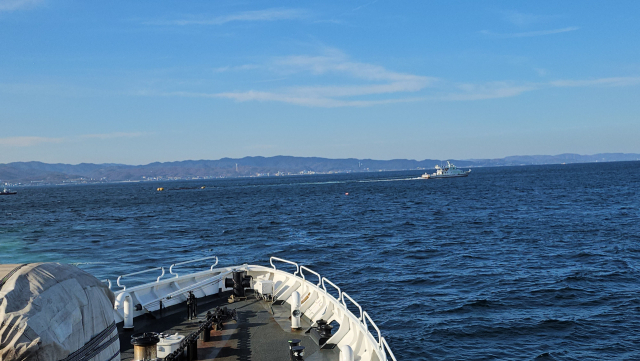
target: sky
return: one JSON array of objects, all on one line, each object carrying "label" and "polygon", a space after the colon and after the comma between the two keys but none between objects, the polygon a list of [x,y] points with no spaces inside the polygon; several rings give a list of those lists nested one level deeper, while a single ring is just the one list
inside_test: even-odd
[{"label": "sky", "polygon": [[640,2],[636,1],[250,1],[122,1],[0,0],[0,162],[39,161],[50,163],[116,163],[131,164],[230,157],[290,155],[334,158],[411,159],[466,159],[545,154],[640,153]]}]

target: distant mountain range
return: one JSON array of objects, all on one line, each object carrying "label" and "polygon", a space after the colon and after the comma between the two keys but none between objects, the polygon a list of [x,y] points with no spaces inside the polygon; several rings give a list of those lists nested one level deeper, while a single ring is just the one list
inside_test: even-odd
[{"label": "distant mountain range", "polygon": [[[163,180],[172,179],[201,179],[231,177],[266,176],[323,173],[337,173],[423,169],[432,169],[437,164],[442,164],[442,160],[426,159],[421,161],[404,159],[384,160],[360,159],[332,159],[313,157],[274,156],[276,157],[248,157],[237,159],[225,158],[218,160],[192,160],[160,163],[158,162],[145,165],[101,164],[82,163],[77,165],[61,164],[50,164],[39,162],[17,162],[0,165],[0,183],[17,184],[49,184],[72,183]],[[576,163],[627,161],[640,160],[640,154],[614,153],[604,153],[592,155],[564,154],[557,155],[513,156],[497,159],[450,160],[459,167],[484,167]]]}]

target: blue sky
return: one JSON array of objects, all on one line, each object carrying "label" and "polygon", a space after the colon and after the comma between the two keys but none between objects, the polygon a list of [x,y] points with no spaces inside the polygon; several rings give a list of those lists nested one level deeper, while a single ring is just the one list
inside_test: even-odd
[{"label": "blue sky", "polygon": [[53,163],[109,163],[142,164],[158,161],[280,155],[390,159],[496,158],[512,155],[618,152],[640,153],[640,21],[640,2],[634,1],[295,1],[174,1],[128,1],[0,0],[0,163],[35,160]]}]

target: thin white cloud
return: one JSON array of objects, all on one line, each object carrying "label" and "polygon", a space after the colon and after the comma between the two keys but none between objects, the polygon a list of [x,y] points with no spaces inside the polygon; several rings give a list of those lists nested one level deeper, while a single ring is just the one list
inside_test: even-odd
[{"label": "thin white cloud", "polygon": [[375,100],[347,100],[328,98],[309,97],[286,93],[253,91],[248,91],[244,92],[208,93],[182,92],[177,92],[158,94],[155,95],[190,97],[211,98],[221,98],[234,100],[238,102],[255,101],[265,102],[266,101],[273,101],[311,107],[322,107],[326,108],[343,107],[362,107],[385,104],[413,102],[426,99],[423,97]]},{"label": "thin white cloud", "polygon": [[529,91],[535,90],[540,88],[540,86],[535,84],[516,84],[508,82],[490,82],[482,84],[460,84],[456,86],[457,90],[446,95],[435,97],[436,100],[451,101],[458,101],[481,100],[513,97]]},{"label": "thin white cloud", "polygon": [[[420,91],[438,80],[435,78],[391,71],[381,66],[372,64],[351,61],[345,54],[335,49],[325,49],[324,54],[315,56],[304,55],[281,57],[275,58],[263,67],[271,71],[282,74],[294,74],[301,73],[314,76],[337,75],[349,78],[363,84],[316,86],[294,86],[275,91],[258,91],[252,90],[241,92],[224,92],[215,94],[191,93],[172,93],[184,96],[202,96],[233,99],[237,101],[275,101],[306,106],[329,107],[352,106],[361,106],[406,101],[401,99],[378,99],[374,100],[350,99],[345,98],[359,97],[373,95],[389,96],[396,93],[407,93]],[[226,71],[233,68],[222,67],[218,71]]]},{"label": "thin white cloud", "polygon": [[7,12],[19,10],[26,10],[31,9],[40,5],[44,3],[44,0],[0,0],[0,12]]},{"label": "thin white cloud", "polygon": [[329,73],[340,73],[348,75],[352,77],[370,81],[379,81],[400,82],[405,83],[412,88],[419,87],[421,89],[437,79],[435,78],[396,72],[388,70],[381,66],[365,63],[351,61],[344,53],[334,49],[326,49],[325,55],[317,56],[292,56],[276,58],[271,67],[275,70],[290,72],[309,72],[316,75],[321,75]]},{"label": "thin white cloud", "polygon": [[[252,89],[214,92],[198,91],[178,91],[160,92],[151,90],[138,93],[147,96],[171,96],[228,99],[238,102],[278,102],[310,107],[359,107],[406,102],[429,101],[468,101],[514,97],[532,91],[561,87],[602,86],[630,86],[640,84],[640,77],[617,77],[582,80],[561,80],[538,82],[497,81],[482,83],[457,83],[438,78],[394,71],[379,65],[353,61],[341,51],[334,49],[325,49],[321,55],[298,55],[273,58],[266,63],[217,68],[218,72],[260,69],[266,72],[276,73],[288,79],[303,79],[308,82],[317,82],[323,85],[307,85],[291,86],[272,89]],[[534,69],[541,77],[547,73],[545,69]],[[325,85],[328,79],[335,81],[337,85]]]},{"label": "thin white cloud", "polygon": [[25,147],[32,146],[44,143],[59,143],[64,142],[65,138],[36,137],[38,136],[22,136],[20,137],[12,137],[0,138],[0,146],[15,147]]},{"label": "thin white cloud", "polygon": [[357,11],[361,9],[365,8],[377,2],[379,0],[376,0],[369,2],[365,4],[358,6],[355,8],[350,11]]},{"label": "thin white cloud", "polygon": [[249,70],[261,68],[261,66],[254,64],[243,64],[245,65],[233,66],[228,66],[220,67],[213,69],[213,71],[219,73],[232,71]]},{"label": "thin white cloud", "polygon": [[557,87],[571,87],[602,86],[611,86],[615,87],[624,86],[629,86],[636,85],[640,84],[640,77],[612,77],[608,78],[591,79],[583,80],[558,80],[548,83],[552,86]]},{"label": "thin white cloud", "polygon": [[573,26],[564,28],[547,30],[535,31],[526,32],[510,33],[496,33],[491,31],[485,30],[480,31],[481,34],[488,36],[499,38],[510,38],[533,37],[551,35],[556,34],[575,31],[580,29],[579,27]]},{"label": "thin white cloud", "polygon": [[147,25],[175,25],[179,26],[194,25],[221,25],[232,22],[271,21],[300,19],[306,17],[307,13],[305,10],[297,9],[275,8],[268,9],[242,12],[233,14],[218,16],[212,18],[194,17],[184,19],[168,20],[160,20],[143,22]]},{"label": "thin white cloud", "polygon": [[583,80],[560,80],[538,83],[522,83],[520,84],[512,82],[492,82],[481,84],[460,84],[456,86],[457,91],[442,96],[438,96],[430,98],[435,100],[456,101],[461,101],[491,99],[504,98],[516,96],[526,92],[556,87],[578,87],[599,86],[620,87],[640,85],[640,77],[611,77],[609,78],[603,78]]},{"label": "thin white cloud", "polygon": [[[265,102],[280,102],[310,107],[363,107],[386,104],[426,101],[473,101],[514,97],[528,92],[556,87],[611,86],[616,87],[640,85],[640,77],[615,77],[584,80],[561,80],[537,83],[491,82],[478,84],[466,83],[458,84],[448,83],[442,80],[437,83],[441,87],[431,89],[434,94],[411,97],[369,100],[363,100],[341,99],[331,92],[328,87],[320,87],[294,88],[301,91],[290,90],[286,92],[256,91],[212,93],[177,92],[153,95],[232,99],[238,102],[256,101]],[[343,93],[338,94],[347,97],[354,94],[363,95],[363,90],[351,90],[347,87],[335,87],[335,91]],[[375,94],[370,91],[366,94]]]},{"label": "thin white cloud", "polygon": [[137,137],[145,135],[147,133],[138,132],[134,133],[116,132],[117,133],[95,134],[88,134],[70,137],[57,137],[59,138],[51,137],[28,136],[10,137],[0,138],[0,146],[11,147],[26,147],[49,143],[63,143],[76,141],[86,139],[102,139],[125,138]]},{"label": "thin white cloud", "polygon": [[105,139],[122,138],[128,138],[139,137],[144,135],[147,133],[139,132],[133,132],[129,133],[125,132],[114,132],[116,133],[96,134],[89,134],[78,136],[81,138]]}]

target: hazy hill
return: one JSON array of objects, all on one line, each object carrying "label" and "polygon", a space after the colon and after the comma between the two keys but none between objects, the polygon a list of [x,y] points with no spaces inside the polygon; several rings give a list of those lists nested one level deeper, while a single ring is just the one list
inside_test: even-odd
[{"label": "hazy hill", "polygon": [[[192,160],[162,163],[158,162],[137,166],[117,164],[97,164],[83,163],[75,165],[65,164],[51,164],[39,162],[17,162],[0,165],[0,182],[17,183],[41,182],[48,183],[59,183],[71,181],[118,181],[178,178],[182,179],[216,177],[232,177],[264,175],[274,175],[279,172],[285,174],[298,174],[302,172],[314,172],[319,173],[381,171],[419,169],[432,169],[435,165],[444,162],[440,160],[426,159],[421,161],[404,159],[384,160],[360,159],[332,159],[313,157],[274,156],[276,157],[247,157],[239,159],[225,158],[217,160]],[[563,154],[558,155],[514,156],[498,159],[486,159],[452,160],[458,167],[477,167],[599,162],[640,160],[640,154],[606,153],[593,155]]]}]

